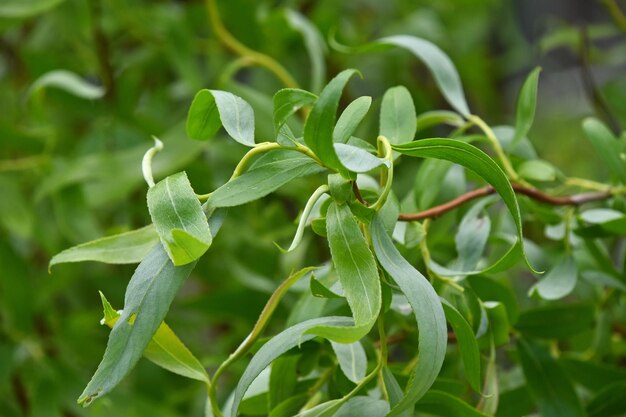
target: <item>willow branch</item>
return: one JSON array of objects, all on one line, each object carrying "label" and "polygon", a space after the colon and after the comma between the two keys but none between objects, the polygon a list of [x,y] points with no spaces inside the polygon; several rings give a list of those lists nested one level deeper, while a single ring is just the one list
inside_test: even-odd
[{"label": "willow branch", "polygon": [[[545,193],[537,189],[517,184],[512,184],[513,190],[518,194],[524,195],[539,202],[555,206],[576,206],[595,201],[601,201],[609,198],[614,194],[610,191],[605,191],[575,194],[568,196],[553,196]],[[438,217],[470,201],[478,198],[496,193],[495,189],[491,186],[487,186],[468,192],[448,202],[417,213],[401,213],[398,220],[405,221],[412,221]]]}]

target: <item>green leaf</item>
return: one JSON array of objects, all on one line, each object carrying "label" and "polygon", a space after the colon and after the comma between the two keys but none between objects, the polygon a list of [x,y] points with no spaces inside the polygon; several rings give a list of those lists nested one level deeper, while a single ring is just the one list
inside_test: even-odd
[{"label": "green leaf", "polygon": [[367,365],[367,359],[365,350],[359,341],[348,344],[337,343],[331,341],[332,348],[338,360],[341,370],[348,379],[356,384],[365,377]]},{"label": "green leaf", "polygon": [[337,411],[342,404],[341,400],[335,399],[336,400],[331,400],[299,413],[296,417],[330,417],[334,416]]},{"label": "green leaf", "polygon": [[[208,382],[209,378],[206,371],[202,365],[182,342],[165,322],[162,322],[153,336],[143,353],[144,357],[159,366],[173,373],[192,379],[204,382]],[[108,301],[102,293],[100,293],[104,309],[104,317],[101,323],[113,328],[114,324],[118,321],[120,314],[112,308]]]},{"label": "green leaf", "polygon": [[364,173],[383,165],[389,168],[391,163],[385,159],[377,157],[358,147],[347,144],[339,143],[335,143],[334,146],[336,153],[343,166],[353,172],[360,173]]},{"label": "green leaf", "polygon": [[537,95],[538,81],[541,68],[537,67],[531,72],[525,81],[519,93],[517,105],[515,131],[515,135],[512,142],[512,146],[514,146],[523,138],[527,135],[533,123],[535,114]]},{"label": "green leaf", "polygon": [[391,144],[397,144],[413,141],[416,133],[416,113],[414,103],[410,92],[403,86],[396,86],[387,90],[383,96],[380,113],[380,125],[379,134],[386,137]]},{"label": "green leaf", "polygon": [[626,409],[626,396],[623,395],[626,391],[626,382],[621,381],[611,384],[601,391],[594,397],[591,400],[586,407],[589,417],[612,417],[623,416],[624,412]]},{"label": "green leaf", "polygon": [[563,357],[563,356],[559,358],[559,363],[570,377],[577,383],[594,392],[598,392],[602,390],[609,384],[616,382],[626,383],[626,371],[623,367],[611,366],[601,363],[590,362],[584,358]]},{"label": "green leaf", "polygon": [[620,144],[609,129],[601,122],[594,118],[586,118],[583,123],[583,128],[596,153],[600,156],[602,162],[608,167],[609,171],[619,179],[621,183],[626,183],[626,166]]},{"label": "green leaf", "polygon": [[161,245],[156,245],[138,266],[129,283],[126,292],[123,312],[111,331],[103,359],[91,380],[79,398],[78,403],[84,406],[88,405],[95,399],[111,391],[128,373],[135,365],[139,359],[163,320],[175,295],[182,284],[189,275],[196,264],[194,263],[179,267],[174,266],[167,254]]},{"label": "green leaf", "polygon": [[389,405],[386,401],[365,396],[356,396],[344,403],[334,416],[335,417],[382,417],[386,416],[389,410]]},{"label": "green leaf", "polygon": [[325,194],[328,192],[328,185],[322,185],[314,191],[309,199],[306,204],[298,221],[298,226],[290,247],[288,248],[286,252],[290,252],[297,248],[301,241],[304,233],[304,230],[307,224],[307,221],[314,207],[319,200],[322,196],[329,197]]},{"label": "green leaf", "polygon": [[147,199],[150,215],[163,245],[174,265],[185,265],[199,258],[210,247],[212,239],[207,220],[199,201],[189,182],[185,171],[165,178],[154,186],[150,188],[147,194]]},{"label": "green leaf", "polygon": [[0,5],[0,17],[7,18],[26,18],[40,14],[54,8],[66,0],[4,0]]},{"label": "green leaf", "polygon": [[588,223],[590,225],[577,227],[574,231],[578,235],[585,238],[604,237],[616,235],[622,235],[626,234],[626,216],[621,212],[610,209],[599,208],[584,211],[580,216],[580,219],[584,222]]},{"label": "green leaf", "polygon": [[255,146],[254,133],[254,113],[251,106],[243,99],[229,92],[203,89],[196,94],[188,112],[186,129],[188,137],[198,140],[211,139],[222,125],[231,138],[245,146]]},{"label": "green leaf", "polygon": [[333,132],[335,124],[337,110],[342,92],[346,84],[353,75],[357,74],[356,70],[350,69],[343,71],[330,81],[322,91],[319,97],[305,123],[304,132],[304,141],[320,159],[326,165],[334,169],[341,170],[343,168],[333,145]]},{"label": "green leaf", "polygon": [[115,235],[109,236],[75,246],[60,252],[51,259],[49,265],[49,269],[54,265],[64,263],[91,261],[95,261],[113,264],[119,264],[138,263],[143,259],[159,240],[159,238],[153,225],[149,225],[140,229]]},{"label": "green leaf", "polygon": [[591,330],[594,320],[594,309],[591,305],[583,304],[570,304],[566,305],[549,305],[526,310],[521,313],[515,327],[521,332],[527,336],[535,338],[558,339],[570,337],[585,331]]},{"label": "green leaf", "polygon": [[542,160],[530,160],[522,163],[518,169],[518,174],[523,178],[533,181],[542,181],[544,182],[555,181],[557,177],[557,172],[554,166]]},{"label": "green leaf", "polygon": [[449,57],[437,46],[431,42],[424,39],[412,36],[400,35],[382,38],[374,42],[376,44],[387,45],[391,45],[403,48],[409,51],[424,63],[430,71],[442,93],[452,107],[465,117],[469,116],[470,112],[467,104],[459,76],[457,71]]},{"label": "green leaf", "polygon": [[304,15],[292,9],[286,9],[285,14],[288,23],[291,28],[297,31],[302,35],[311,63],[311,90],[316,92],[321,90],[325,80],[326,72],[326,62],[325,57],[327,50],[324,38],[315,25],[310,22]]},{"label": "green leaf", "polygon": [[587,416],[570,381],[563,370],[553,358],[545,347],[526,339],[518,339],[517,346],[520,359],[529,390],[537,403],[542,416],[547,417],[557,417],[566,416],[570,417]]},{"label": "green leaf", "polygon": [[356,129],[367,113],[371,105],[372,99],[368,96],[364,96],[356,99],[347,106],[338,119],[333,131],[333,141],[337,143],[347,143]]},{"label": "green leaf", "polygon": [[416,131],[421,131],[434,126],[442,124],[447,124],[456,127],[460,127],[464,122],[462,117],[455,112],[444,110],[434,110],[425,112],[417,116],[416,123]]},{"label": "green leaf", "polygon": [[[384,383],[389,399],[389,403],[392,408],[402,401],[404,394],[399,384],[394,376],[387,366],[384,366],[382,370],[383,379]],[[399,417],[411,417],[412,413],[412,407],[408,407],[406,410],[396,415]]]},{"label": "green leaf", "polygon": [[484,199],[471,207],[463,217],[459,225],[457,234],[455,236],[455,242],[458,258],[454,265],[461,270],[472,270],[476,268],[484,251],[491,229],[491,222],[489,218],[483,211],[486,205],[491,203],[490,199]]},{"label": "green leaf", "polygon": [[458,311],[454,306],[445,300],[441,300],[447,320],[450,324],[454,332],[458,342],[458,347],[462,357],[466,376],[472,388],[477,392],[481,393],[481,367],[479,347],[472,329],[470,325],[467,321]]},{"label": "green leaf", "polygon": [[383,269],[388,272],[407,298],[414,312],[419,330],[419,348],[420,359],[412,372],[412,376],[406,389],[405,397],[396,405],[392,409],[389,416],[398,416],[405,410],[410,409],[426,392],[434,382],[441,368],[445,356],[447,341],[447,328],[445,314],[438,295],[426,278],[402,257],[391,241],[379,216],[375,215],[371,224],[372,242],[376,256]]},{"label": "green leaf", "polygon": [[519,316],[519,306],[515,295],[510,287],[486,276],[471,276],[466,279],[470,286],[482,301],[497,301],[503,304],[507,310],[507,315],[513,324],[516,322]]},{"label": "green leaf", "polygon": [[332,260],[354,318],[355,327],[351,328],[340,327],[320,326],[307,330],[307,333],[312,333],[340,343],[351,343],[361,338],[368,333],[376,321],[381,307],[381,287],[376,263],[356,220],[347,204],[340,205],[331,201],[326,218],[328,239]]},{"label": "green leaf", "polygon": [[273,97],[273,120],[275,132],[278,133],[289,117],[299,110],[303,107],[311,105],[316,102],[317,96],[314,94],[304,90],[293,88],[285,88],[287,89],[282,89],[275,93]]},{"label": "green leaf", "polygon": [[344,298],[343,296],[338,294],[334,292],[319,281],[318,281],[312,273],[311,275],[309,286],[312,295],[319,298]]},{"label": "green leaf", "polygon": [[557,300],[562,298],[571,293],[576,285],[577,279],[577,270],[576,263],[571,255],[562,258],[546,275],[529,290],[529,295],[536,293],[542,298],[546,300]]},{"label": "green leaf", "polygon": [[283,150],[275,150],[264,155],[248,171],[223,185],[212,193],[207,203],[208,207],[228,207],[241,205],[256,200],[265,196],[297,178],[319,172],[323,170],[317,163],[310,158],[295,151]]},{"label": "green leaf", "polygon": [[[434,139],[424,139],[400,145],[392,145],[393,149],[403,154],[417,157],[443,159],[463,166],[473,171],[494,187],[503,200],[514,220],[517,229],[519,241],[523,243],[522,219],[517,199],[510,183],[502,169],[486,154],[474,146],[457,140],[432,138]],[[524,251],[523,250],[524,259],[529,268],[534,271]]]},{"label": "green leaf", "polygon": [[487,415],[482,413],[463,401],[457,397],[445,392],[434,390],[427,392],[424,396],[416,405],[416,411],[427,413],[431,415],[446,417],[488,417]]},{"label": "green leaf", "polygon": [[[94,85],[86,81],[75,73],[65,70],[55,70],[46,73],[33,82],[28,91],[28,95],[31,96],[47,88],[57,88],[67,92],[75,96],[86,99],[98,99],[103,97],[106,92],[103,87]],[[2,14],[1,8],[6,6],[0,6],[0,14]]]},{"label": "green leaf", "polygon": [[243,374],[240,378],[234,393],[234,397],[230,416],[237,417],[239,406],[245,393],[257,376],[273,361],[287,351],[315,337],[315,335],[307,334],[306,331],[317,326],[323,325],[330,326],[350,326],[354,323],[352,319],[347,317],[323,317],[305,321],[292,326],[273,337],[257,351],[251,360]]},{"label": "green leaf", "polygon": [[297,370],[298,361],[301,357],[298,355],[289,355],[276,359],[272,364],[269,382],[268,397],[268,405],[272,410],[281,403],[293,395],[295,390],[298,377]]}]

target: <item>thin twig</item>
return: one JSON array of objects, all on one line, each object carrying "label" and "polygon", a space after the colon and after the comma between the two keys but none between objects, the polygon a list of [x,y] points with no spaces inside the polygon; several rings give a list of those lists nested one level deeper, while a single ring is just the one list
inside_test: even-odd
[{"label": "thin twig", "polygon": [[[613,195],[611,191],[583,193],[567,196],[553,196],[536,189],[517,184],[512,184],[513,189],[516,193],[521,194],[538,201],[546,204],[558,206],[577,206],[589,202],[605,200]],[[410,221],[421,220],[429,218],[436,218],[470,201],[478,198],[496,193],[495,189],[491,186],[487,186],[468,192],[448,202],[417,213],[401,213],[398,220],[405,221]]]}]

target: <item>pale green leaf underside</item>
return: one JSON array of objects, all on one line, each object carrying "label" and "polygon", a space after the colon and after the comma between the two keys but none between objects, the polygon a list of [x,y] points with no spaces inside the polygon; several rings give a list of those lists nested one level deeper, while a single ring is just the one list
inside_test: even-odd
[{"label": "pale green leaf underside", "polygon": [[546,300],[557,300],[566,296],[572,292],[577,282],[577,269],[576,264],[572,256],[565,256],[538,282],[529,290],[529,294],[537,293],[542,298]]},{"label": "pale green leaf underside", "polygon": [[359,341],[348,344],[346,344],[331,342],[333,350],[338,360],[340,368],[346,377],[352,382],[357,383],[366,376],[367,360],[365,350]]},{"label": "pale green leaf underside", "polygon": [[[28,94],[32,95],[47,88],[55,88],[60,89],[80,98],[89,99],[97,99],[103,97],[106,91],[103,87],[92,84],[88,82],[73,72],[65,70],[55,70],[44,74],[35,81],[28,90]],[[1,6],[0,7],[1,14]]]},{"label": "pale green leaf underside", "polygon": [[94,261],[115,264],[139,263],[160,240],[153,224],[140,229],[105,237],[78,245],[67,249],[54,256],[49,263],[50,268],[54,265],[64,263],[90,261]]}]

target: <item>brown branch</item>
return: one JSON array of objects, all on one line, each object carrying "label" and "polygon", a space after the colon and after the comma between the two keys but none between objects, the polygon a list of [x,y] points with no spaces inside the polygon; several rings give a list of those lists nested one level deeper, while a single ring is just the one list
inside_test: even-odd
[{"label": "brown branch", "polygon": [[[517,184],[512,184],[513,189],[517,194],[521,194],[540,202],[550,205],[559,206],[565,206],[569,205],[576,206],[589,202],[604,200],[612,196],[611,192],[607,191],[584,193],[567,196],[553,196],[536,189]],[[495,189],[489,185],[481,188],[468,192],[448,202],[417,213],[401,213],[398,220],[405,221],[410,221],[421,220],[429,218],[436,218],[472,200],[496,193]]]}]

